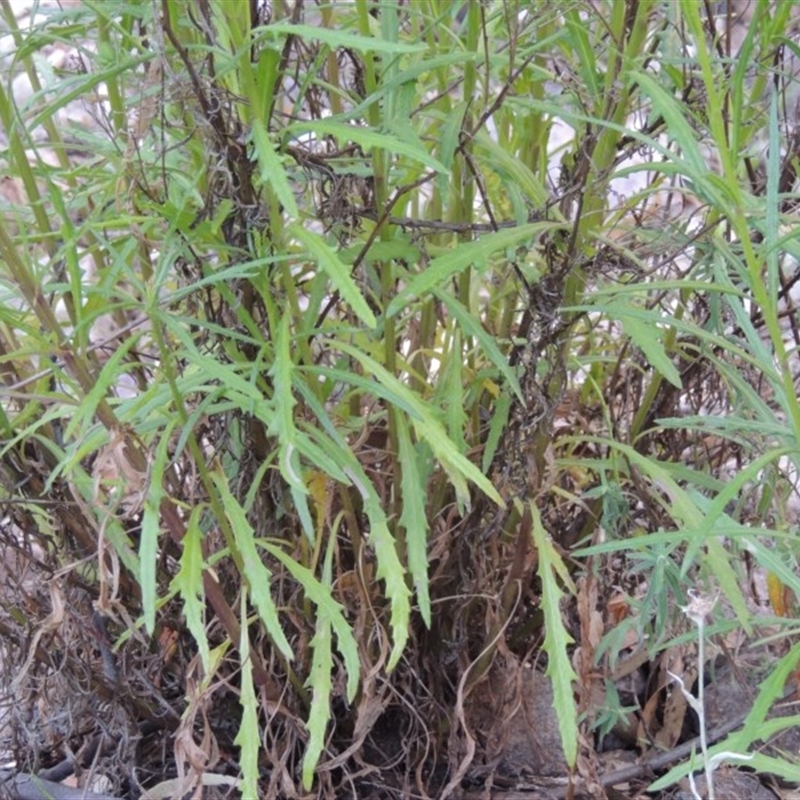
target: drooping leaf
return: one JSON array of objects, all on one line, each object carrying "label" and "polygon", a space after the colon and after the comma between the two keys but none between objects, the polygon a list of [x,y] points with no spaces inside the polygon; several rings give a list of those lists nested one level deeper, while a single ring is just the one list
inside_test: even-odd
[{"label": "drooping leaf", "polygon": [[236,546],[241,560],[243,574],[250,597],[275,645],[287,660],[293,660],[292,649],[281,626],[276,607],[271,594],[271,573],[261,560],[255,543],[254,532],[247,519],[244,511],[230,490],[225,476],[217,469],[212,469],[210,474],[218,491],[231,527]]},{"label": "drooping leaf", "polygon": [[569,647],[575,642],[566,629],[561,612],[560,602],[564,594],[558,583],[557,577],[571,586],[568,570],[543,527],[539,513],[534,501],[530,501],[529,505],[532,518],[532,534],[538,557],[537,573],[542,583],[542,594],[541,605],[545,621],[545,636],[543,647],[548,657],[547,675],[552,683],[554,700],[553,705],[558,719],[560,735],[567,765],[574,767],[577,759],[578,727],[577,712],[573,692],[573,683],[579,679],[572,666],[569,655]]},{"label": "drooping leaf", "polygon": [[268,373],[273,377],[275,412],[268,421],[268,429],[271,434],[277,436],[279,443],[279,453],[278,464],[281,474],[288,485],[305,534],[312,543],[314,540],[314,525],[308,505],[308,492],[300,464],[298,439],[304,435],[298,432],[294,423],[293,410],[295,403],[292,391],[292,379],[294,364],[290,349],[290,325],[289,314],[284,314],[276,335],[275,354],[274,361]]},{"label": "drooping leaf", "polygon": [[397,553],[395,537],[390,532],[384,511],[380,505],[377,497],[370,492],[364,503],[364,510],[370,524],[370,543],[376,553],[378,565],[377,574],[378,578],[384,581],[385,595],[389,600],[391,611],[391,622],[393,646],[387,665],[387,671],[392,671],[401,658],[408,638],[410,615],[409,591],[405,581],[405,572]]},{"label": "drooping leaf", "polygon": [[455,298],[446,292],[435,288],[432,293],[442,302],[457,321],[465,334],[473,337],[477,340],[485,354],[494,366],[499,370],[508,386],[522,402],[523,397],[518,378],[507,357],[501,351],[496,342],[495,338],[486,331],[477,315],[471,313]]},{"label": "drooping leaf", "polygon": [[325,744],[325,735],[330,716],[331,674],[333,666],[331,625],[326,612],[320,609],[316,618],[315,633],[310,643],[313,653],[311,667],[307,684],[312,689],[311,704],[306,725],[309,737],[302,763],[302,778],[304,790],[309,791],[312,785],[316,767]]},{"label": "drooping leaf", "polygon": [[276,151],[262,120],[256,117],[252,122],[251,134],[259,168],[259,174],[262,182],[273,189],[277,198],[284,208],[287,214],[293,218],[297,218],[299,214],[297,203],[284,164]]},{"label": "drooping leaf", "polygon": [[428,564],[428,541],[429,525],[425,509],[426,503],[426,494],[417,463],[417,457],[405,418],[398,416],[398,436],[400,465],[402,473],[401,487],[403,500],[400,524],[405,532],[408,566],[416,592],[420,613],[427,627],[431,626],[431,609],[429,593]]},{"label": "drooping leaf", "polygon": [[625,332],[636,346],[642,351],[652,367],[678,389],[682,388],[680,374],[670,359],[663,345],[663,328],[658,326],[669,324],[669,318],[659,319],[655,314],[626,306],[619,303],[614,303],[604,308],[610,316],[617,318],[621,321]]},{"label": "drooping leaf", "polygon": [[140,565],[139,581],[142,593],[142,604],[146,630],[151,636],[155,629],[155,614],[157,597],[156,572],[159,555],[159,543],[161,528],[161,502],[165,495],[164,488],[164,475],[169,459],[169,449],[171,433],[178,420],[174,420],[166,425],[157,446],[148,477],[147,494],[144,503],[139,551]]},{"label": "drooping leaf", "polygon": [[290,233],[306,246],[318,265],[330,278],[334,286],[360,319],[370,328],[375,328],[377,323],[375,317],[351,276],[349,267],[342,261],[334,250],[327,245],[321,237],[311,231],[304,229],[299,223],[290,227]]},{"label": "drooping leaf", "polygon": [[250,645],[248,633],[246,601],[247,593],[241,592],[241,638],[238,647],[241,657],[240,705],[242,709],[242,720],[233,744],[240,747],[239,765],[242,771],[242,797],[259,797],[259,771],[258,758],[261,739],[258,718],[259,704],[253,684],[253,670],[252,661],[249,657]]},{"label": "drooping leaf", "polygon": [[205,603],[201,599],[204,595],[202,579],[203,562],[202,543],[203,536],[200,526],[200,519],[206,508],[203,504],[193,506],[186,528],[186,532],[183,538],[179,570],[171,582],[172,589],[179,592],[182,599],[187,626],[198,646],[205,674],[209,675],[211,660],[209,642],[206,634],[204,616]]},{"label": "drooping leaf", "polygon": [[430,408],[418,395],[392,375],[380,364],[365,353],[340,341],[337,345],[356,359],[382,384],[398,397],[410,411],[410,420],[421,437],[427,441],[436,457],[448,473],[458,497],[462,502],[469,503],[469,496],[466,481],[471,481],[498,505],[503,506],[504,502],[494,487],[475,465],[461,453],[448,435],[442,423],[434,415]]},{"label": "drooping leaf", "polygon": [[320,582],[308,568],[299,563],[279,547],[267,541],[258,543],[284,564],[301,586],[306,597],[314,603],[317,609],[317,617],[324,616],[328,624],[337,637],[337,648],[343,658],[348,677],[347,682],[347,702],[353,702],[358,685],[360,663],[357,644],[352,630],[344,615],[344,611],[340,603],[333,598],[330,585]]},{"label": "drooping leaf", "polygon": [[378,52],[388,54],[418,54],[426,49],[425,44],[411,44],[364,36],[340,29],[329,29],[324,27],[293,23],[284,21],[273,21],[269,25],[258,28],[253,32],[257,38],[267,37],[271,38],[278,37],[294,36],[311,41],[320,41],[333,48],[343,48],[350,49],[360,52]]}]

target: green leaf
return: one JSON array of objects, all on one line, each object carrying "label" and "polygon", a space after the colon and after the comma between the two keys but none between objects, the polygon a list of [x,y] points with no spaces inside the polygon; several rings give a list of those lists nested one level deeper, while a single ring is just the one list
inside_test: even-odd
[{"label": "green leaf", "polygon": [[563,593],[556,578],[557,574],[570,587],[572,582],[567,568],[543,527],[535,502],[531,499],[529,506],[532,517],[532,534],[538,557],[537,573],[542,583],[541,607],[544,614],[545,626],[545,636],[543,648],[549,658],[546,674],[550,677],[554,697],[553,706],[557,716],[562,745],[568,766],[574,767],[577,759],[578,728],[577,713],[573,695],[573,684],[578,677],[573,668],[569,656],[569,646],[575,642],[565,628],[561,613],[560,603]]},{"label": "green leaf", "polygon": [[482,462],[482,469],[484,473],[488,473],[495,456],[508,422],[512,399],[508,393],[503,392],[499,394],[495,403],[489,426],[489,431],[486,440]]},{"label": "green leaf", "polygon": [[679,147],[683,162],[687,168],[687,174],[695,178],[708,173],[708,167],[697,143],[697,135],[686,119],[686,106],[675,97],[667,92],[651,75],[641,72],[630,72],[629,79],[633,82],[637,83],[642,91],[652,101],[654,113],[662,115],[671,138]]},{"label": "green leaf", "polygon": [[251,135],[257,158],[262,184],[272,187],[278,200],[283,206],[285,213],[296,219],[299,215],[297,204],[282,160],[276,152],[262,119],[254,118],[252,124]]},{"label": "green leaf", "polygon": [[[290,350],[290,322],[289,315],[285,314],[281,319],[276,334],[274,361],[269,371],[270,375],[273,379],[275,412],[269,432],[288,444],[293,444],[295,433],[293,410],[295,402],[292,392],[292,375],[294,367]],[[288,483],[293,484],[293,480],[287,478]]]},{"label": "green leaf", "polygon": [[[740,495],[743,489],[748,483],[757,481],[765,468],[772,463],[777,463],[781,457],[793,452],[792,447],[786,448],[775,448],[757,458],[745,467],[737,471],[733,477],[727,481],[705,509],[700,510],[700,502],[695,503],[701,512],[701,517],[692,528],[683,569],[683,574],[694,561],[696,551],[705,544],[715,533],[720,521],[726,521],[728,516],[724,514],[724,509]],[[732,596],[730,599],[735,608],[742,610],[742,603]],[[749,632],[750,624],[746,620],[747,612],[742,618],[742,623]],[[726,579],[726,585],[730,588],[731,577],[722,575],[719,580]]]},{"label": "green leaf", "polygon": [[429,592],[428,561],[427,555],[429,526],[426,511],[426,493],[417,462],[417,454],[412,443],[406,419],[401,415],[397,416],[397,428],[401,473],[402,509],[400,524],[405,531],[408,566],[416,592],[420,613],[426,626],[430,629],[431,623],[431,609]]},{"label": "green leaf", "polygon": [[[396,260],[397,261],[416,262],[420,257],[420,249],[411,242],[407,235],[395,230],[392,238],[387,240],[378,240],[371,243],[366,253],[362,258],[362,262]],[[341,261],[348,266],[352,267],[357,257],[361,255],[364,247],[364,241],[360,241],[342,250],[338,254]]]},{"label": "green leaf", "polygon": [[360,319],[370,328],[374,329],[377,324],[375,317],[351,276],[350,270],[340,259],[334,250],[328,246],[320,236],[305,229],[299,223],[289,226],[289,233],[300,241],[308,250],[319,266],[330,278],[334,286]]},{"label": "green leaf", "polygon": [[315,633],[310,643],[313,653],[311,668],[307,684],[312,690],[311,704],[306,725],[309,737],[302,763],[302,778],[304,790],[309,791],[313,783],[316,766],[325,744],[325,735],[330,716],[331,674],[333,663],[331,648],[331,623],[323,610],[317,616]]},{"label": "green leaf", "polygon": [[359,52],[377,52],[385,54],[417,54],[426,50],[427,46],[423,44],[418,45],[387,41],[383,39],[357,35],[344,30],[279,21],[275,21],[266,26],[255,29],[254,34],[256,41],[266,38],[271,38],[293,36],[312,41],[319,41],[333,48],[342,48],[355,50]]},{"label": "green leaf", "polygon": [[[253,415],[270,425],[276,411],[255,384],[247,380],[240,374],[243,369],[250,369],[251,365],[221,363],[216,359],[199,352],[179,319],[170,319],[170,315],[165,315],[163,319],[168,328],[185,348],[184,353],[187,359],[196,370],[188,369],[183,377],[195,381],[195,388],[204,381],[219,383],[221,393],[245,413]],[[194,372],[200,372],[200,379]],[[228,333],[221,329],[220,333]]]},{"label": "green leaf", "polygon": [[[778,577],[782,583],[793,591],[796,596],[800,596],[800,580],[792,567],[784,556],[767,546],[758,537],[758,531],[739,525],[736,531],[744,548],[753,556],[760,567]],[[775,532],[763,530],[760,535],[775,538]]]},{"label": "green leaf", "polygon": [[210,471],[211,477],[221,497],[225,511],[231,526],[236,546],[241,558],[243,574],[250,596],[268,633],[276,646],[287,660],[293,660],[292,650],[281,626],[275,605],[271,595],[271,573],[261,561],[256,547],[253,530],[247,520],[245,512],[230,491],[227,480],[218,467]]},{"label": "green leaf", "polygon": [[674,521],[683,526],[690,529],[696,529],[703,524],[703,514],[688,492],[675,481],[666,465],[638,452],[632,447],[626,444],[603,437],[583,436],[581,437],[565,437],[565,441],[575,440],[582,443],[595,442],[619,451],[653,481],[657,488],[667,496],[669,503],[665,501],[665,505]]},{"label": "green leaf", "polygon": [[438,406],[444,409],[444,414],[448,436],[454,443],[460,452],[466,452],[467,448],[464,433],[467,423],[467,417],[464,409],[463,398],[464,391],[463,382],[463,356],[460,332],[457,327],[453,332],[447,352],[447,356],[443,363],[435,397]]},{"label": "green leaf", "polygon": [[[308,462],[323,470],[332,478],[345,483],[347,479],[341,468],[342,458],[342,449],[340,445],[325,435],[322,431],[310,427],[298,435],[297,446]],[[319,443],[314,442],[311,437],[318,439]]]},{"label": "green leaf", "polygon": [[[468,102],[462,102],[455,106],[446,119],[442,127],[437,149],[441,163],[449,170],[453,167],[455,153],[460,141],[460,137],[464,122],[464,118],[469,106]],[[443,177],[446,182],[446,176]]]},{"label": "green leaf", "polygon": [[258,785],[259,777],[258,759],[261,739],[258,722],[259,702],[256,696],[253,684],[253,672],[248,633],[246,602],[246,592],[241,592],[241,638],[239,644],[239,652],[241,657],[240,704],[242,708],[242,721],[233,744],[240,746],[239,764],[242,771],[242,797],[259,797],[260,793]]},{"label": "green leaf", "polygon": [[409,590],[405,581],[405,571],[397,553],[395,538],[391,533],[377,492],[354,455],[343,447],[341,452],[345,459],[341,466],[364,501],[364,511],[369,523],[369,542],[375,551],[377,559],[377,577],[385,583],[385,596],[389,599],[391,612],[390,621],[392,631],[393,647],[387,667],[388,671],[394,668],[402,655],[408,636],[410,615]]},{"label": "green leaf", "polygon": [[424,165],[437,172],[448,173],[447,168],[423,148],[414,146],[396,137],[357,125],[352,125],[332,120],[316,120],[312,122],[295,123],[289,126],[288,130],[291,135],[298,135],[306,133],[312,133],[318,136],[333,136],[340,142],[354,142],[366,150],[370,150],[374,148],[385,150],[394,155],[407,157]]},{"label": "green leaf", "polygon": [[[313,690],[308,722],[309,740],[303,762],[303,781],[307,788],[311,786],[315,769],[324,746],[326,728],[331,716],[330,701],[333,661],[331,655],[331,628],[336,629],[341,616],[339,604],[330,605],[326,602],[318,604],[317,631],[311,642],[314,653],[310,674],[307,683]],[[360,664],[357,647],[348,627],[346,636],[339,634],[339,649],[345,658],[348,675],[347,700],[352,703],[355,695]],[[322,580],[325,594],[329,597],[333,579],[333,556],[336,549],[335,542],[331,541],[326,551],[322,572]],[[343,649],[342,642],[348,639],[352,642]]]},{"label": "green leaf", "polygon": [[[800,644],[796,644],[773,668],[768,677],[761,682],[758,694],[741,728],[709,749],[710,758],[717,753],[727,752],[746,754],[753,743],[762,739],[766,718],[774,703],[782,694],[787,681],[800,660]],[[671,770],[648,787],[648,791],[654,792],[661,791],[679,780],[691,771],[691,764],[684,762]],[[777,774],[784,774],[787,766],[795,776],[789,780],[800,780],[800,768],[795,765],[789,765],[784,760],[774,759]],[[746,765],[751,766],[752,762],[747,760]]]},{"label": "green leaf", "polygon": [[439,286],[451,277],[464,271],[477,263],[482,263],[492,254],[510,247],[516,246],[527,239],[532,239],[546,232],[564,228],[564,224],[550,221],[541,221],[501,230],[481,237],[478,241],[460,244],[447,253],[434,259],[418,274],[410,278],[407,284],[390,303],[386,310],[387,317],[395,316],[402,311],[407,309],[411,300],[416,297],[423,297],[435,287]]},{"label": "green leaf", "polygon": [[448,53],[428,59],[415,59],[403,70],[392,74],[384,75],[379,85],[362,102],[357,104],[345,114],[339,115],[338,119],[345,119],[353,121],[358,121],[368,113],[368,109],[379,101],[396,93],[401,88],[416,84],[420,76],[430,75],[433,71],[456,64],[460,67],[481,59],[481,53],[470,53],[461,51],[454,53]]},{"label": "green leaf", "polygon": [[155,53],[151,52],[129,58],[116,64],[110,68],[98,71],[82,72],[78,75],[63,78],[60,82],[58,92],[48,86],[31,96],[25,108],[41,108],[42,110],[27,122],[27,130],[32,131],[50,119],[56,117],[56,112],[82,96],[92,96],[92,90],[125,73],[131,73],[155,57]]},{"label": "green leaf", "polygon": [[408,387],[403,384],[376,361],[358,349],[342,342],[336,342],[339,348],[352,356],[385,387],[398,397],[404,406],[410,410],[410,419],[420,437],[427,441],[435,456],[447,472],[449,476],[460,502],[469,503],[469,494],[466,481],[471,481],[499,506],[504,507],[504,502],[492,484],[480,470],[460,452],[448,435],[443,425],[434,415],[430,407]]},{"label": "green leaf", "polygon": [[[537,176],[517,157],[509,152],[485,132],[481,131],[476,136],[477,151],[482,163],[486,168],[494,171],[508,184],[512,183],[522,191],[529,203],[537,209],[541,209],[547,206],[549,199],[548,191]],[[556,216],[560,216],[557,211],[552,211]]]},{"label": "green leaf", "polygon": [[343,658],[348,677],[347,684],[347,701],[352,702],[357,691],[360,666],[358,647],[353,632],[344,615],[344,608],[332,597],[330,585],[321,583],[308,568],[299,563],[279,547],[267,541],[260,541],[259,544],[285,565],[287,569],[302,587],[307,598],[316,605],[318,616],[323,615],[337,637],[337,648]]},{"label": "green leaf", "polygon": [[167,424],[162,434],[151,466],[143,512],[139,552],[140,566],[139,581],[142,593],[142,605],[146,631],[152,636],[155,628],[155,611],[157,596],[156,571],[160,551],[159,540],[161,529],[161,504],[164,497],[164,473],[170,458],[169,448],[172,430],[177,423],[177,418]]},{"label": "green leaf", "polygon": [[294,365],[290,350],[290,332],[288,311],[282,318],[276,334],[274,362],[268,373],[273,377],[275,413],[268,422],[268,432],[279,439],[279,453],[278,464],[281,474],[289,486],[291,495],[307,538],[313,543],[315,536],[313,523],[307,501],[308,490],[305,484],[299,457],[299,450],[297,445],[298,433],[294,424],[293,409],[295,402],[292,391],[292,380]]},{"label": "green leaf", "polygon": [[171,589],[180,593],[187,625],[198,647],[205,674],[209,675],[211,662],[210,650],[205,628],[204,613],[205,606],[202,574],[204,563],[202,548],[203,534],[200,528],[200,520],[205,509],[203,504],[193,506],[186,528],[186,532],[182,541],[182,550],[179,570],[171,582]]},{"label": "green leaf", "polygon": [[405,581],[405,572],[397,554],[396,542],[389,529],[385,514],[373,489],[364,500],[364,510],[370,523],[370,533],[369,540],[376,553],[378,565],[376,576],[385,582],[385,596],[389,599],[391,610],[391,622],[393,646],[387,666],[387,671],[393,670],[403,653],[408,638],[410,615],[409,590]]},{"label": "green leaf", "polygon": [[606,312],[622,322],[622,326],[635,345],[640,349],[651,366],[677,389],[683,388],[680,374],[670,359],[662,341],[663,331],[662,325],[669,324],[669,319],[643,310],[615,302],[603,308]]},{"label": "green leaf", "polygon": [[601,89],[596,63],[596,51],[589,39],[590,26],[587,26],[586,21],[576,7],[566,9],[564,17],[569,36],[564,38],[573,48],[575,55],[575,62],[584,86],[588,89],[592,107],[600,107]]},{"label": "green leaf", "polygon": [[433,293],[445,306],[458,323],[463,332],[477,340],[485,354],[502,375],[506,382],[520,401],[524,403],[524,397],[516,373],[509,363],[508,359],[500,350],[496,343],[495,337],[489,334],[483,326],[479,315],[470,313],[458,300],[448,293],[439,289],[434,289]]},{"label": "green leaf", "polygon": [[743,629],[748,635],[752,635],[752,626],[750,620],[750,612],[740,587],[740,580],[730,563],[731,554],[724,548],[718,537],[711,536],[705,539],[706,549],[705,559],[720,588],[733,609]]},{"label": "green leaf", "polygon": [[130,335],[115,348],[98,375],[90,392],[83,397],[79,405],[72,414],[64,432],[65,441],[71,439],[81,427],[85,425],[93,416],[99,403],[108,396],[109,389],[119,381],[120,375],[124,372],[123,363],[130,350],[135,346],[139,339],[139,335]]}]

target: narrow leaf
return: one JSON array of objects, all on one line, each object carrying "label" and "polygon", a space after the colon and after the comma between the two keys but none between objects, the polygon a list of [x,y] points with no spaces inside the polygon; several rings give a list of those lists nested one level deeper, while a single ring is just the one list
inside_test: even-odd
[{"label": "narrow leaf", "polygon": [[697,136],[685,117],[686,106],[662,87],[655,78],[648,74],[640,72],[631,72],[630,79],[638,84],[644,94],[651,99],[654,111],[662,116],[670,133],[671,138],[679,145],[683,162],[686,166],[688,175],[695,177],[708,173],[708,166],[700,151],[697,141]]},{"label": "narrow leaf", "polygon": [[652,367],[674,386],[679,389],[683,387],[679,373],[669,358],[661,340],[663,334],[656,326],[641,321],[620,311],[620,317],[624,329],[633,342],[643,353]]},{"label": "narrow leaf", "polygon": [[204,596],[202,580],[203,561],[202,542],[203,536],[199,523],[205,509],[204,505],[194,505],[186,527],[186,532],[182,541],[182,551],[180,561],[180,567],[171,584],[172,589],[179,592],[183,602],[183,608],[188,628],[197,644],[205,674],[209,675],[211,660],[209,643],[206,635],[204,617],[205,602],[200,599]]},{"label": "narrow leaf", "polygon": [[429,593],[428,560],[427,556],[429,527],[425,507],[426,494],[417,463],[417,456],[410,435],[406,419],[398,414],[397,425],[399,456],[402,477],[401,486],[403,502],[400,523],[405,532],[408,566],[417,596],[420,613],[426,626],[430,629],[431,621],[431,610]]},{"label": "narrow leaf", "polygon": [[274,362],[268,373],[273,377],[275,413],[268,424],[269,433],[278,437],[279,443],[279,455],[278,464],[281,474],[289,486],[292,499],[298,512],[304,532],[310,542],[314,542],[314,527],[307,500],[308,490],[304,482],[297,444],[298,434],[294,424],[293,410],[295,403],[292,391],[292,378],[294,366],[290,350],[290,339],[289,316],[287,312],[282,318],[276,334]]},{"label": "narrow leaf", "polygon": [[299,214],[297,204],[283,162],[276,152],[262,119],[253,118],[251,136],[257,158],[261,181],[272,188],[278,200],[282,204],[287,215],[296,218]]},{"label": "narrow leaf", "polygon": [[343,263],[335,251],[327,245],[319,235],[307,230],[297,223],[289,227],[289,233],[300,241],[308,250],[319,266],[329,277],[334,286],[360,319],[370,328],[375,328],[377,323],[373,313],[350,275],[350,268]]},{"label": "narrow leaf", "polygon": [[302,778],[304,790],[309,791],[312,786],[316,767],[324,747],[326,730],[330,715],[331,677],[333,662],[331,647],[332,641],[330,621],[323,610],[317,616],[315,634],[310,643],[313,653],[310,673],[306,685],[312,689],[311,705],[306,725],[309,737],[302,763]]},{"label": "narrow leaf", "polygon": [[551,680],[554,697],[553,706],[558,719],[562,745],[567,764],[574,768],[577,758],[578,728],[577,712],[573,696],[573,684],[578,677],[573,668],[569,656],[569,646],[575,642],[565,628],[561,614],[560,601],[563,594],[555,575],[568,575],[567,569],[543,527],[539,513],[534,501],[530,501],[529,506],[532,517],[532,536],[538,555],[538,567],[537,572],[542,584],[541,604],[545,621],[545,638],[543,647],[548,657],[547,674]]},{"label": "narrow leaf", "polygon": [[482,236],[479,240],[458,245],[452,251],[434,259],[419,273],[410,279],[407,284],[390,303],[386,310],[386,315],[391,317],[406,309],[413,298],[422,297],[454,275],[462,272],[476,263],[481,263],[494,253],[519,244],[547,232],[565,227],[560,223],[549,221],[543,221],[518,226]]},{"label": "narrow leaf", "polygon": [[445,291],[434,289],[433,293],[448,309],[466,335],[473,337],[477,340],[485,354],[502,375],[508,385],[519,399],[524,402],[521,388],[516,373],[509,363],[508,359],[500,350],[496,343],[495,337],[491,336],[483,326],[479,315],[470,313],[458,300]]},{"label": "narrow leaf", "polygon": [[375,551],[378,563],[377,577],[385,582],[385,595],[390,601],[393,647],[387,667],[389,671],[394,668],[402,655],[408,637],[410,614],[409,591],[405,581],[405,572],[397,553],[395,540],[391,533],[378,494],[354,457],[344,469],[364,500],[364,511],[370,524],[370,543]]},{"label": "narrow leaf", "polygon": [[164,493],[163,485],[166,466],[169,460],[169,444],[174,423],[168,423],[162,434],[151,467],[143,513],[139,552],[140,566],[139,581],[142,593],[142,604],[146,631],[152,636],[155,628],[155,610],[157,597],[156,572],[159,554],[159,539],[161,528],[161,515],[160,508]]},{"label": "narrow leaf", "polygon": [[226,478],[219,470],[215,469],[210,472],[212,478],[221,498],[234,535],[235,543],[241,558],[243,574],[251,598],[267,631],[283,656],[289,660],[293,660],[293,653],[280,623],[275,605],[271,595],[271,573],[260,559],[255,543],[254,532],[247,520],[244,510],[230,491]]},{"label": "narrow leaf", "polygon": [[241,797],[260,797],[258,786],[259,776],[258,758],[261,740],[258,722],[258,703],[253,684],[253,673],[248,632],[246,601],[247,593],[243,591],[241,595],[241,638],[238,648],[242,659],[240,689],[240,704],[242,708],[242,721],[233,744],[240,746],[239,764],[242,771]]},{"label": "narrow leaf", "polygon": [[744,630],[748,635],[752,635],[752,626],[750,620],[751,613],[741,590],[739,578],[730,563],[730,554],[722,545],[719,537],[711,536],[706,538],[706,554],[705,559],[720,588],[731,606]]},{"label": "narrow leaf", "polygon": [[337,648],[343,658],[348,676],[347,685],[347,701],[351,703],[357,690],[360,664],[357,644],[353,632],[344,615],[344,610],[340,603],[333,598],[330,586],[319,581],[308,568],[299,563],[278,546],[266,541],[258,543],[285,565],[287,569],[302,587],[305,594],[317,607],[318,615],[324,615],[337,637]]},{"label": "narrow leaf", "polygon": [[448,473],[460,502],[470,502],[466,481],[471,481],[496,503],[503,507],[503,500],[491,483],[472,462],[461,453],[448,435],[443,425],[434,415],[431,408],[409,388],[388,372],[384,367],[362,351],[343,342],[337,342],[338,347],[358,360],[366,370],[374,375],[379,382],[393,391],[411,411],[411,420],[419,435],[429,443],[436,457]]},{"label": "narrow leaf", "polygon": [[370,522],[370,542],[376,553],[378,563],[377,576],[385,583],[385,595],[390,600],[392,637],[393,645],[387,666],[387,671],[393,670],[402,655],[408,638],[410,615],[409,591],[405,581],[405,572],[397,554],[396,543],[389,529],[385,515],[376,496],[371,496],[365,501],[364,510]]},{"label": "narrow leaf", "polygon": [[340,142],[352,141],[366,150],[374,148],[382,149],[397,156],[405,156],[425,165],[437,172],[448,173],[446,167],[421,147],[416,147],[396,137],[357,125],[351,125],[331,120],[316,120],[312,122],[297,123],[289,126],[291,134],[313,133],[319,136],[327,135],[336,137]]},{"label": "narrow leaf", "polygon": [[258,38],[294,36],[311,41],[318,41],[328,45],[333,48],[343,48],[355,50],[361,52],[371,52],[378,51],[385,54],[416,54],[426,50],[428,46],[387,41],[383,39],[357,35],[341,29],[330,29],[317,26],[298,24],[282,21],[276,21],[257,29],[253,32]]}]

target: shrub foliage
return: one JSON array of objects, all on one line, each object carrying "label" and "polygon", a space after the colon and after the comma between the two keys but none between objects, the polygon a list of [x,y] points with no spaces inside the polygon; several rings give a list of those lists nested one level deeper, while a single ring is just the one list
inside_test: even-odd
[{"label": "shrub foliage", "polygon": [[[4,579],[0,628],[7,643],[2,665],[19,703],[12,723],[18,737],[38,730],[31,711],[44,685],[72,720],[100,714],[98,701],[110,703],[118,730],[135,723],[146,736],[171,735],[181,785],[210,783],[226,757],[240,769],[244,796],[334,795],[378,766],[423,791],[452,794],[486,744],[470,719],[469,702],[501,659],[540,658],[551,683],[565,762],[571,768],[616,712],[608,676],[632,636],[653,660],[693,629],[680,612],[692,585],[720,598],[704,635],[760,630],[751,576],[766,575],[773,625],[792,633],[800,415],[797,393],[796,80],[793,3],[699,4],[647,0],[273,2],[87,2],[45,7],[19,20],[3,1],[7,79],[0,84],[4,171],[0,223],[0,341]],[[731,749],[747,751],[782,684],[770,681]],[[791,778],[796,766],[760,755],[755,767]],[[798,652],[779,652],[775,675],[791,672]],[[173,776],[150,763],[149,783]],[[136,743],[121,738],[118,753],[130,758]]]}]

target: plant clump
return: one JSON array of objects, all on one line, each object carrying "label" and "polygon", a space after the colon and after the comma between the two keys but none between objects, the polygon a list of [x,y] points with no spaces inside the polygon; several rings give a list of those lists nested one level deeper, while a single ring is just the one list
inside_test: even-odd
[{"label": "plant clump", "polygon": [[[751,778],[730,765],[743,763],[764,779],[798,781],[798,766],[786,750],[758,748],[794,723],[775,703],[790,696],[796,668],[798,402],[797,239],[796,9],[789,3],[674,4],[649,0],[548,0],[544,2],[215,2],[41,2],[24,12],[2,1],[0,108],[0,529],[1,737],[15,773],[57,783],[68,778],[111,797],[478,797],[495,788],[597,798],[617,789],[655,797],[684,780],[693,797]],[[746,672],[753,687],[748,713],[719,721],[703,704],[733,686],[724,677],[705,695],[707,677]],[[684,612],[707,600],[701,621]]]}]

